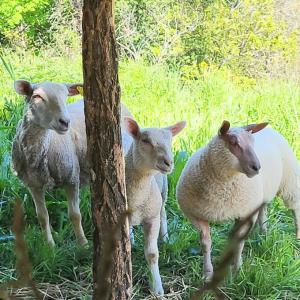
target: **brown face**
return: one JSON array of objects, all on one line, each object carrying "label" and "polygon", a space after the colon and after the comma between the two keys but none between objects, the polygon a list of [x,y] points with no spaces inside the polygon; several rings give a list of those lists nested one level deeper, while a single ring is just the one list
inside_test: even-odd
[{"label": "brown face", "polygon": [[244,173],[246,176],[250,178],[258,174],[261,167],[259,160],[254,150],[254,141],[252,135],[253,134],[261,130],[267,126],[267,123],[255,124],[248,125],[244,127],[236,129],[230,130],[229,131],[230,125],[229,121],[224,121],[219,131],[219,135],[226,143],[226,145],[231,153],[237,158],[239,164],[238,168],[240,172]]}]

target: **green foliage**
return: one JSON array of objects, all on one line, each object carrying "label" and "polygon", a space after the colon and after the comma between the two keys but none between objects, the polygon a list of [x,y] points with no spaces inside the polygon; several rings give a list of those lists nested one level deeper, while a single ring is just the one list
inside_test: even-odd
[{"label": "green foliage", "polygon": [[[295,63],[298,52],[299,38],[299,26],[289,26],[290,20],[283,12],[277,0],[232,1],[214,0],[209,1],[205,0],[175,1],[168,0],[160,1],[153,0],[149,1],[118,1],[117,10],[118,40],[122,54],[135,59],[141,56],[146,57],[151,61],[161,62],[165,61],[170,64],[182,66],[182,71],[186,77],[198,77],[202,72],[203,64],[208,67],[217,68],[225,66],[237,73],[252,77],[265,76],[266,74],[277,75],[282,74]],[[296,7],[300,14],[300,6]]]},{"label": "green foliage", "polygon": [[[271,125],[285,135],[300,159],[300,142],[298,137],[300,112],[300,86],[291,80],[267,79],[247,80],[243,77],[238,77],[227,70],[206,69],[197,80],[184,80],[180,73],[160,64],[150,65],[142,61],[128,61],[120,63],[120,76],[122,91],[122,100],[132,112],[142,126],[166,126],[181,120],[187,120],[187,128],[174,140],[175,170],[169,178],[170,193],[167,204],[167,209],[170,237],[170,244],[160,244],[160,266],[165,289],[170,294],[166,299],[175,299],[176,295],[186,300],[195,289],[203,284],[202,273],[202,256],[199,252],[198,233],[181,213],[175,198],[175,187],[179,176],[187,158],[190,154],[203,145],[216,133],[223,119],[228,119],[234,125],[263,121],[269,121]],[[11,172],[9,166],[11,142],[17,122],[22,116],[23,99],[13,91],[11,75],[0,62],[0,87],[1,91],[0,108],[0,160],[1,164],[0,181],[1,201],[6,201],[0,208],[0,234],[9,234],[12,221],[12,210],[14,199],[18,198],[23,199],[26,215],[26,238],[34,268],[33,275],[37,282],[61,284],[67,279],[91,287],[92,277],[92,250],[90,245],[86,250],[77,246],[72,228],[67,216],[67,207],[64,194],[60,191],[47,193],[47,204],[57,246],[52,250],[46,245],[38,224],[33,203],[28,191]],[[269,205],[268,235],[262,236],[254,232],[246,243],[244,254],[244,264],[240,272],[235,276],[229,276],[222,289],[229,298],[234,300],[247,299],[298,299],[300,292],[300,278],[299,267],[300,247],[295,238],[295,228],[292,213],[285,208],[279,198]],[[80,56],[49,57],[44,51],[39,56],[28,51],[22,54],[6,52],[3,58],[16,78],[26,78],[35,82],[46,80],[61,82],[78,82],[82,80]],[[144,299],[149,296],[146,263],[143,250],[143,238],[141,228],[136,228],[136,244],[133,249],[133,267],[135,299]],[[0,283],[16,276],[14,269],[14,251],[12,242],[0,243]],[[231,226],[230,222],[226,224],[212,226],[214,264],[218,264],[218,258],[222,253]],[[87,189],[81,192],[81,208],[83,216],[83,225],[90,243],[92,239],[92,232],[89,194]],[[87,296],[92,291],[82,289],[82,298]]]},{"label": "green foliage", "polygon": [[[299,63],[299,37],[300,5],[297,4],[285,10],[288,4],[282,4],[277,0],[245,0],[241,1],[207,0],[186,0],[182,1],[162,0],[118,0],[115,9],[117,40],[120,54],[122,58],[138,59],[143,58],[152,63],[165,62],[170,66],[180,67],[184,78],[198,78],[207,69],[225,67],[238,74],[254,78],[269,75],[274,76],[292,74]],[[8,0],[0,2],[0,40],[14,46],[24,47],[30,45],[36,52],[40,52],[40,47],[47,48],[51,52],[69,54],[80,51],[81,15],[82,1],[78,0]]]},{"label": "green foliage", "polygon": [[[41,46],[45,47],[47,45],[56,46],[56,53],[63,48],[66,51],[71,45],[73,48],[78,44],[80,27],[81,28],[80,22],[81,6],[80,0],[60,0],[56,1],[52,0],[5,0],[0,2],[0,42],[6,45],[23,48],[29,46],[38,52]],[[76,44],[74,41],[76,38]]]},{"label": "green foliage", "polygon": [[44,34],[49,27],[49,23],[48,18],[51,11],[50,8],[54,2],[53,0],[5,0],[0,2],[0,30],[1,34],[0,37],[4,40],[12,40],[16,39],[26,41],[27,38],[33,40],[38,37],[39,34]]},{"label": "green foliage", "polygon": [[284,65],[290,60],[294,60],[297,50],[297,36],[299,28],[292,30],[287,30],[287,21],[280,15],[279,8],[275,0],[255,0],[253,1],[242,1],[235,7],[223,1],[215,1],[204,10],[202,22],[194,30],[183,37],[184,53],[183,60],[187,60],[188,64],[195,63],[199,63],[204,61],[211,65],[224,66],[230,66],[230,68],[248,76],[256,77],[268,73],[274,74],[280,70],[276,69],[276,63],[280,62],[280,66]]}]

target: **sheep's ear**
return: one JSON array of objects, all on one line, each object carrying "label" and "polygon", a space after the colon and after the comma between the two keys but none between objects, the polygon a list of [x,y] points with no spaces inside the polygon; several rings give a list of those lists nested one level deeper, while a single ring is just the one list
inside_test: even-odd
[{"label": "sheep's ear", "polygon": [[83,84],[66,84],[66,86],[68,90],[69,93],[68,96],[74,96],[79,94],[83,96]]},{"label": "sheep's ear", "polygon": [[230,125],[229,121],[224,120],[218,132],[219,136],[222,136],[226,135],[229,130],[230,126]]},{"label": "sheep's ear", "polygon": [[166,129],[170,131],[171,131],[173,137],[179,133],[185,128],[186,124],[186,122],[184,121],[182,121],[175,124],[175,125],[164,128]]},{"label": "sheep's ear", "polygon": [[16,80],[14,83],[14,88],[16,92],[20,95],[27,96],[25,97],[30,98],[32,96],[33,92],[34,89],[32,84],[28,81],[24,80]]},{"label": "sheep's ear", "polygon": [[268,124],[267,122],[263,122],[265,123],[253,124],[252,124],[245,126],[244,127],[245,130],[251,132],[253,134],[265,128]]},{"label": "sheep's ear", "polygon": [[135,139],[139,138],[141,133],[140,134],[140,129],[136,121],[133,119],[129,117],[124,117],[123,121],[125,122],[123,123],[126,131]]}]

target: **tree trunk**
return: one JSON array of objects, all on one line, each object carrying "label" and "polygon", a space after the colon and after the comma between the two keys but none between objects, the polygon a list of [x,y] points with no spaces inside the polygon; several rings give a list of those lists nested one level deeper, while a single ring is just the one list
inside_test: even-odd
[{"label": "tree trunk", "polygon": [[85,105],[85,109],[88,150],[88,155],[91,165],[91,184],[92,214],[94,226],[94,251],[93,262],[94,290],[93,299],[97,300],[104,299],[129,299],[131,292],[131,251],[128,233],[128,221],[125,212],[127,208],[125,191],[123,154],[120,140],[121,136],[120,127],[120,89],[118,79],[118,67],[113,12],[113,0],[84,0],[83,11],[83,36],[82,45]]}]

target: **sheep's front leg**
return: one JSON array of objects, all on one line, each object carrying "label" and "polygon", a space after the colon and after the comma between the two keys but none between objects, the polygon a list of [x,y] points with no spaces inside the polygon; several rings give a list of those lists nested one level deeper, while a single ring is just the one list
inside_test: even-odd
[{"label": "sheep's front leg", "polygon": [[235,273],[236,272],[239,270],[243,263],[242,256],[242,252],[244,247],[245,241],[243,240],[238,244],[237,248],[236,253],[233,259],[232,264],[232,269]]},{"label": "sheep's front leg", "polygon": [[203,274],[206,280],[208,280],[212,277],[213,273],[213,266],[211,260],[211,247],[212,243],[211,240],[209,223],[207,221],[201,220],[197,220],[195,223],[196,227],[201,230],[200,236],[200,240],[202,245],[203,255]]},{"label": "sheep's front leg", "polygon": [[159,234],[160,222],[160,218],[158,217],[148,222],[143,222],[144,236],[144,250],[146,259],[150,268],[151,275],[152,279],[152,289],[155,293],[159,295],[163,295],[164,291],[162,285],[159,269],[158,262],[159,255],[158,250],[157,242]]},{"label": "sheep's front leg", "polygon": [[43,189],[41,188],[30,188],[30,191],[34,201],[37,215],[40,225],[44,231],[46,235],[47,242],[52,246],[56,245],[55,244],[55,243],[52,236],[49,221],[49,217],[45,201],[45,193]]},{"label": "sheep's front leg", "polygon": [[267,205],[265,205],[267,204],[263,205],[259,211],[258,219],[258,223],[260,228],[260,232],[263,234],[265,234],[267,230]]},{"label": "sheep's front leg", "polygon": [[[233,271],[238,271],[242,264],[242,252],[244,247],[245,241],[245,239],[244,239],[242,240],[241,240],[237,247],[234,258],[233,259],[232,265]],[[258,217],[258,213],[254,215],[250,221],[252,223],[247,223],[243,226],[241,227],[239,232],[238,233],[241,237],[244,236],[254,228],[256,221]],[[239,222],[240,221],[236,220],[235,223]],[[250,229],[249,227],[250,225]]]},{"label": "sheep's front leg", "polygon": [[162,239],[165,243],[167,243],[169,239],[168,233],[167,218],[165,207],[164,203],[163,203],[161,208],[160,219],[160,235]]},{"label": "sheep's front leg", "polygon": [[135,242],[134,231],[134,229],[132,225],[130,225],[129,228],[129,234],[130,238],[131,246],[134,246]]},{"label": "sheep's front leg", "polygon": [[69,217],[72,223],[73,227],[77,240],[80,245],[84,245],[88,243],[83,230],[81,220],[81,215],[79,206],[80,202],[79,193],[79,186],[77,185],[70,185],[65,187],[66,195],[67,193],[68,203],[68,211]]}]

